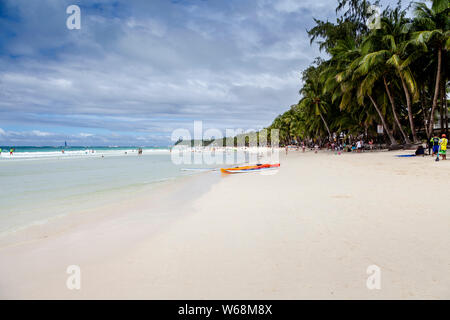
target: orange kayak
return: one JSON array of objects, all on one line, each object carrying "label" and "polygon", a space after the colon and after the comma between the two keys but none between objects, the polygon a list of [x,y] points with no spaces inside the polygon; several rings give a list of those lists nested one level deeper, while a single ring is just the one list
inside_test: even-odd
[{"label": "orange kayak", "polygon": [[271,168],[275,168],[280,166],[280,164],[258,164],[256,165],[246,166],[230,168],[222,168],[220,169],[222,173],[240,173],[247,172],[255,170],[266,169]]}]

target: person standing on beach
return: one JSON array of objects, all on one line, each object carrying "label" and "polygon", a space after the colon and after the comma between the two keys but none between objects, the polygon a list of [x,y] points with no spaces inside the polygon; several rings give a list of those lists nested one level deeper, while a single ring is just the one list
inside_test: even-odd
[{"label": "person standing on beach", "polygon": [[448,141],[445,134],[442,134],[442,138],[439,140],[439,144],[440,150],[439,152],[442,157],[442,160],[446,160],[446,152]]},{"label": "person standing on beach", "polygon": [[431,138],[429,141],[427,138],[427,143],[428,155],[432,156],[430,155],[432,155],[431,151],[432,149],[432,145]]},{"label": "person standing on beach", "polygon": [[430,143],[432,147],[432,156],[436,156],[439,151],[439,143],[440,139],[435,134],[435,136],[431,138]]},{"label": "person standing on beach", "polygon": [[10,156],[14,154],[13,153],[14,149],[12,148],[10,148]]}]

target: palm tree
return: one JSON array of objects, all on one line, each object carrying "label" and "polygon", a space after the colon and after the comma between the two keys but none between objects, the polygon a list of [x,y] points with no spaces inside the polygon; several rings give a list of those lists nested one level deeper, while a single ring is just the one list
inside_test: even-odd
[{"label": "palm tree", "polygon": [[400,12],[398,9],[391,12],[389,16],[381,20],[382,31],[384,34],[382,38],[387,48],[386,52],[388,58],[386,61],[387,64],[393,66],[400,80],[405,96],[411,133],[415,144],[419,142],[416,132],[414,121],[414,116],[412,108],[412,100],[418,98],[417,84],[409,66],[417,56],[414,52],[410,56],[406,50],[407,44],[407,33],[404,26],[409,22],[405,17],[405,11]]},{"label": "palm tree", "polygon": [[[448,51],[450,46],[449,35],[450,37],[449,24],[449,4],[448,0],[433,0],[432,7],[430,8],[424,3],[416,3],[414,12],[415,16],[415,22],[414,24],[417,31],[413,33],[411,44],[422,47],[426,52],[429,47],[434,48],[437,52],[437,56],[436,75],[434,87],[434,92],[431,111],[429,116],[428,127],[428,134],[431,135],[434,121],[434,113],[437,106],[439,92],[441,87],[441,82],[446,80],[441,78],[442,70],[442,59],[443,51]],[[446,99],[441,92],[441,100]],[[443,116],[441,111],[441,120]]]},{"label": "palm tree", "polygon": [[[409,72],[402,72],[397,68],[393,69],[388,63],[389,59],[393,57],[396,53],[390,50],[396,49],[395,38],[400,32],[401,25],[404,21],[404,12],[401,12],[399,8],[392,10],[385,10],[384,16],[381,20],[381,28],[372,31],[366,38],[362,44],[362,54],[364,55],[360,62],[357,72],[362,75],[366,75],[370,72],[374,82],[381,79],[390,102],[395,122],[406,144],[410,144],[409,136],[404,131],[400,122],[394,98],[389,85],[391,81],[387,79],[394,79],[393,75],[397,72],[402,79],[406,76],[410,78]],[[402,86],[404,90],[408,107],[409,120],[413,119],[409,97],[409,92],[405,85],[404,81],[402,81]],[[414,123],[410,121],[411,129],[415,136]]]},{"label": "palm tree", "polygon": [[305,71],[304,76],[305,83],[303,87],[299,93],[303,95],[303,99],[299,103],[302,107],[306,107],[313,108],[315,115],[320,117],[326,129],[328,134],[328,138],[331,139],[331,134],[330,129],[323,115],[327,113],[328,104],[323,94],[322,85],[319,78],[319,71],[314,67],[310,67]]},{"label": "palm tree", "polygon": [[448,0],[434,0],[431,9],[424,4],[415,4],[415,15],[410,19],[398,4],[396,8],[384,10],[381,21],[381,28],[377,30],[368,30],[364,25],[366,17],[363,10],[369,3],[364,0],[338,0],[338,11],[346,12],[334,22],[315,20],[316,26],[308,31],[312,42],[318,42],[321,50],[325,50],[330,58],[326,60],[317,58],[302,74],[303,87],[299,91],[302,97],[298,104],[276,119],[271,125],[280,129],[280,136],[286,141],[308,137],[322,137],[327,134],[329,139],[332,132],[343,134],[376,134],[374,127],[375,122],[381,122],[391,143],[397,145],[397,139],[401,138],[408,144],[412,136],[413,142],[418,142],[418,124],[422,124],[427,135],[431,134],[436,109],[440,107],[441,126],[446,125],[448,111],[446,95],[448,88],[448,73],[447,68],[449,56],[449,7]]},{"label": "palm tree", "polygon": [[[355,61],[350,66],[349,70],[345,72],[346,74],[341,77],[338,77],[341,84],[341,89],[344,93],[341,103],[341,110],[352,103],[349,97],[356,96],[360,106],[364,105],[364,98],[368,97],[376,111],[387,134],[392,145],[397,145],[398,143],[393,135],[392,131],[386,120],[385,115],[374,97],[373,93],[376,87],[376,83],[380,76],[380,69],[373,68],[362,73],[361,70],[365,56],[355,58]],[[378,97],[381,94],[377,94]]]}]

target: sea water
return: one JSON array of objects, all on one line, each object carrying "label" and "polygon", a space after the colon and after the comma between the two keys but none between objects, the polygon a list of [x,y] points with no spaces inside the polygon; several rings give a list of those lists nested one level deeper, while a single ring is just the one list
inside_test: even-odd
[{"label": "sea water", "polygon": [[162,182],[176,179],[184,175],[194,174],[196,171],[183,171],[181,166],[173,163],[169,149],[159,148],[143,148],[143,154],[139,156],[137,148],[72,148],[64,150],[49,147],[41,148],[28,148],[17,148],[11,157],[8,150],[3,149],[0,164],[0,235],[4,235],[33,225],[45,223],[56,217],[63,216],[78,210],[87,209],[106,201],[119,198],[149,187],[156,186]]}]

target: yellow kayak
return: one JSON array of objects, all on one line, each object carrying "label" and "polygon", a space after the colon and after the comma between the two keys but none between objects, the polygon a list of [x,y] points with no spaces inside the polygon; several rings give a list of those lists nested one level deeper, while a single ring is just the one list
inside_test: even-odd
[{"label": "yellow kayak", "polygon": [[222,168],[220,169],[222,173],[236,173],[249,172],[249,171],[262,169],[278,167],[281,165],[279,164],[258,164],[256,165],[246,166],[230,168]]}]

